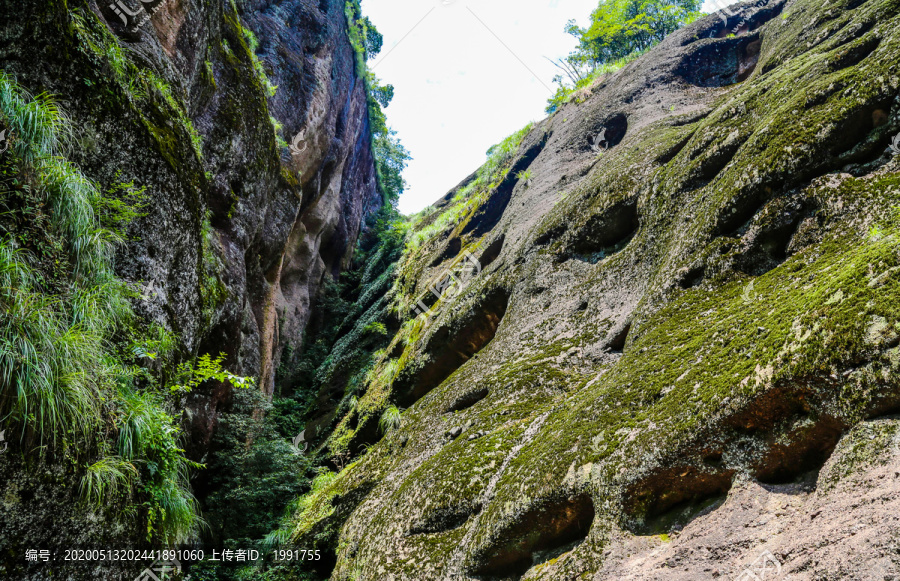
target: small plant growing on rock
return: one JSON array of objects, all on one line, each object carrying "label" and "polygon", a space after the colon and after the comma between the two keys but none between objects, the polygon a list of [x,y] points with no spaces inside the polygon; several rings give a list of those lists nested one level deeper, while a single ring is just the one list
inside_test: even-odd
[{"label": "small plant growing on rock", "polygon": [[525,187],[529,187],[532,176],[532,172],[529,170],[525,170],[517,173],[516,176],[518,180],[524,182]]},{"label": "small plant growing on rock", "polygon": [[384,410],[379,421],[379,429],[384,434],[394,431],[400,427],[402,420],[402,410],[392,404]]},{"label": "small plant growing on rock", "polygon": [[221,353],[215,360],[208,354],[204,354],[194,362],[187,362],[180,365],[178,371],[179,383],[170,387],[170,391],[187,393],[205,381],[213,379],[223,383],[230,383],[234,388],[244,389],[252,387],[255,383],[255,378],[237,376],[223,369],[222,365],[225,355]]}]

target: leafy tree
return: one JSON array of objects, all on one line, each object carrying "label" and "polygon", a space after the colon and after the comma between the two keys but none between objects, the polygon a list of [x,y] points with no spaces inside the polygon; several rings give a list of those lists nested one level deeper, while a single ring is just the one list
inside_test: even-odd
[{"label": "leafy tree", "polygon": [[375,57],[382,50],[383,44],[383,36],[377,29],[367,16],[363,16],[360,23],[364,30],[366,58],[369,60]]},{"label": "leafy tree", "polygon": [[696,18],[701,4],[699,0],[603,0],[596,10],[592,13],[590,27],[580,28],[570,21],[566,31],[579,39],[579,46],[572,55],[574,64],[591,66],[622,58],[634,52],[648,49],[682,26]]},{"label": "leafy tree", "polygon": [[561,104],[565,102],[572,91],[588,84],[598,73],[607,72],[616,61],[623,64],[631,57],[645,51],[659,42],[669,34],[699,17],[702,0],[601,0],[599,6],[592,13],[589,26],[585,28],[580,27],[573,21],[569,21],[565,30],[579,40],[577,48],[565,58],[552,61],[563,72],[554,79],[559,85],[557,93],[550,101],[547,112],[552,112]]}]

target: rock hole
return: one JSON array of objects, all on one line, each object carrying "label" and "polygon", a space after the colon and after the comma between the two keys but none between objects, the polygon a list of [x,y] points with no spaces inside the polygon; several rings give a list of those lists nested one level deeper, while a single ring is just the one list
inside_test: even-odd
[{"label": "rock hole", "polygon": [[483,580],[504,579],[519,579],[532,567],[556,558],[571,550],[586,539],[594,519],[594,503],[589,493],[548,502],[525,513],[503,531],[479,561],[481,565],[471,572]]},{"label": "rock hole", "polygon": [[727,496],[727,491],[722,492],[700,495],[675,505],[662,512],[636,520],[626,527],[635,534],[641,536],[653,536],[682,529],[693,520],[711,512],[723,504]]},{"label": "rock hole", "polygon": [[753,476],[763,483],[777,484],[790,482],[807,472],[820,469],[833,451],[847,425],[837,419],[816,411],[809,392],[801,389],[779,388],[765,393],[740,413],[727,420],[727,424],[733,427],[735,432],[726,448],[726,454],[745,457],[751,454],[756,458],[748,458]]},{"label": "rock hole", "polygon": [[487,387],[479,390],[467,393],[461,396],[448,407],[445,413],[450,413],[464,410],[473,406],[485,398],[489,393]]},{"label": "rock hole", "polygon": [[471,517],[475,516],[481,512],[481,504],[475,505],[467,505],[447,507],[436,510],[427,515],[419,522],[413,525],[408,532],[407,536],[423,534],[438,534],[456,529],[464,525]]},{"label": "rock hole", "polygon": [[[811,472],[818,473],[833,452],[846,426],[837,419],[825,416],[813,417],[802,411],[788,420],[784,420],[776,430],[782,436],[776,442],[772,442],[766,453],[755,465],[755,479],[767,484],[785,484],[793,482]],[[770,441],[774,438],[770,435],[766,438]],[[782,441],[790,442],[789,444],[779,443]]]},{"label": "rock hole", "polygon": [[[365,453],[366,448],[379,442],[384,435],[378,425],[378,416],[359,416],[358,412],[354,412],[354,416],[351,421],[350,426],[355,432],[350,439],[347,449],[354,455]],[[334,471],[338,472],[343,468],[337,464],[337,458],[330,458],[329,463]]]},{"label": "rock hole", "polygon": [[747,195],[735,199],[727,206],[723,210],[718,219],[718,224],[714,231],[716,236],[724,236],[735,237],[741,235],[748,227],[753,217],[759,213],[768,201],[768,196],[760,192],[752,192]]},{"label": "rock hole", "polygon": [[433,268],[438,266],[444,262],[459,255],[462,243],[460,238],[456,237],[451,239],[440,254],[434,259],[430,265]]},{"label": "rock hole", "polygon": [[535,239],[535,245],[541,246],[547,244],[563,235],[568,230],[568,224],[562,223],[545,229],[539,233]]},{"label": "rock hole", "polygon": [[484,251],[479,259],[482,269],[486,268],[498,258],[503,248],[505,240],[505,235],[501,234],[498,238],[493,241]]},{"label": "rock hole", "polygon": [[747,232],[744,237],[745,249],[737,261],[737,269],[752,276],[758,276],[770,271],[784,263],[789,255],[788,250],[794,237],[803,221],[814,214],[814,210],[807,209],[803,203],[782,198],[775,200],[763,208],[751,221]]},{"label": "rock hole", "polygon": [[693,132],[680,141],[674,146],[662,154],[656,159],[656,163],[662,165],[668,164],[671,161],[685,148],[693,136]]},{"label": "rock hole", "polygon": [[619,144],[627,134],[628,126],[627,116],[622,113],[616,113],[595,126],[585,137],[584,143],[582,146],[582,151],[588,151],[607,150],[612,148]]},{"label": "rock hole", "polygon": [[[748,136],[743,136],[739,135],[733,138],[730,137],[716,146],[711,147],[705,152],[706,154],[697,167],[692,170],[694,183],[707,183],[718,176],[731,162],[739,150],[746,140]],[[698,152],[693,152],[695,156]]]},{"label": "rock hole", "polygon": [[639,219],[636,199],[630,199],[613,205],[590,218],[584,226],[574,235],[575,241],[571,246],[571,253],[574,257],[587,262],[595,263],[610,255],[620,251],[629,243],[639,229]]},{"label": "rock hole", "polygon": [[681,288],[687,290],[696,287],[701,284],[705,277],[705,266],[701,266],[695,267],[687,271],[681,278],[678,283]]},{"label": "rock hole", "polygon": [[684,57],[674,72],[690,84],[703,87],[722,87],[732,85],[748,78],[755,68],[759,58],[760,46],[758,35],[749,35],[706,42]]},{"label": "rock hole", "polygon": [[758,39],[743,47],[739,57],[738,76],[737,81],[741,82],[747,79],[754,71],[759,61],[762,41]]},{"label": "rock hole", "polygon": [[628,523],[626,528],[637,534],[656,534],[657,530],[677,523],[682,524],[725,496],[732,486],[733,470],[702,470],[692,466],[678,466],[661,470],[628,487],[625,492],[624,505],[625,511],[633,520]]},{"label": "rock hole", "polygon": [[859,108],[845,119],[832,134],[835,139],[831,150],[832,154],[840,158],[842,162],[862,161],[873,154],[881,154],[890,137],[886,136],[881,141],[867,140],[874,129],[884,126],[890,116],[891,107],[892,103],[890,99],[883,99]]},{"label": "rock hole", "polygon": [[846,47],[839,51],[829,63],[828,67],[830,72],[835,72],[856,65],[869,56],[877,49],[881,42],[881,38],[874,35],[855,44]]},{"label": "rock hole", "polygon": [[479,304],[474,307],[464,316],[445,324],[431,335],[422,358],[402,371],[395,383],[399,406],[408,407],[439,385],[492,340],[506,312],[510,294],[504,289],[495,289]]},{"label": "rock hole", "polygon": [[614,353],[623,353],[632,324],[629,322],[620,328],[612,332],[609,340],[607,344],[607,348]]},{"label": "rock hole", "polygon": [[723,454],[721,450],[717,450],[707,453],[703,458],[703,462],[707,465],[715,468],[719,468],[722,464]]}]

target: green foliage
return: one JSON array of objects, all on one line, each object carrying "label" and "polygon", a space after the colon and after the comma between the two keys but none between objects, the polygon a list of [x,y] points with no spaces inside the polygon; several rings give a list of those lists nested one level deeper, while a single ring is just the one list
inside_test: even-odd
[{"label": "green foliage", "polygon": [[562,104],[573,90],[587,86],[589,80],[598,76],[598,68],[619,61],[631,55],[644,52],[659,42],[669,34],[700,16],[701,0],[602,0],[591,15],[590,24],[587,28],[581,28],[571,20],[565,30],[579,40],[577,48],[565,58],[554,62],[563,72],[555,79],[559,86],[557,94],[552,97],[547,110],[551,113]]},{"label": "green foliage", "polygon": [[405,258],[411,257],[421,245],[450,226],[459,223],[469,212],[483,201],[492,188],[499,184],[509,172],[513,158],[525,137],[534,127],[533,121],[487,150],[487,161],[478,170],[475,179],[459,191],[453,198],[454,204],[442,212],[426,226],[421,228],[417,227],[421,220],[431,215],[434,210],[429,207],[410,219],[410,223],[407,227],[406,246],[404,252]]},{"label": "green foliage", "polygon": [[143,191],[128,183],[110,188],[105,195],[65,158],[71,134],[67,122],[47,96],[31,97],[8,76],[0,73],[0,121],[16,133],[0,170],[0,268],[0,303],[6,315],[0,320],[0,418],[2,429],[21,434],[15,445],[45,462],[57,450],[82,467],[79,490],[83,502],[96,509],[120,508],[110,512],[115,519],[140,511],[149,539],[159,543],[183,542],[194,536],[201,521],[188,482],[188,470],[200,466],[187,460],[177,443],[181,433],[161,396],[133,391],[138,382],[151,387],[159,383],[153,372],[129,361],[152,360],[173,350],[173,337],[153,326],[140,332],[127,299],[134,294],[113,272],[113,252],[129,222],[139,215]]},{"label": "green foliage", "polygon": [[257,55],[256,52],[259,46],[258,40],[252,31],[240,24],[241,31],[246,41],[249,56],[259,79],[266,92],[269,97],[274,97],[277,91],[277,85],[273,85],[269,79],[262,62]]},{"label": "green foliage", "polygon": [[228,290],[218,274],[223,271],[224,267],[216,250],[217,242],[215,237],[216,233],[211,224],[210,212],[207,212],[201,223],[201,247],[202,269],[200,285],[203,318],[206,323],[210,325],[218,308],[224,303],[228,296]]},{"label": "green foliage", "polygon": [[171,392],[189,393],[205,381],[212,380],[231,384],[233,388],[247,389],[255,385],[255,379],[251,377],[245,377],[237,376],[222,368],[222,363],[225,358],[225,354],[221,353],[215,360],[208,354],[204,354],[195,360],[182,363],[176,373],[176,383],[170,387]]},{"label": "green foliage", "polygon": [[378,334],[383,336],[387,336],[388,332],[386,326],[382,323],[377,321],[368,324],[364,327],[364,331],[370,333]]},{"label": "green foliage", "polygon": [[88,467],[81,481],[80,488],[80,495],[84,501],[96,509],[100,508],[104,503],[118,496],[121,491],[130,491],[134,481],[138,477],[138,472],[134,465],[119,457],[111,456],[102,458]]},{"label": "green foliage", "polygon": [[174,424],[174,418],[164,411],[160,397],[150,393],[138,393],[126,386],[121,389],[117,401],[116,425],[118,429],[117,451],[120,457],[139,466],[141,478],[141,489],[147,499],[144,504],[147,516],[147,538],[165,543],[183,543],[195,537],[201,524],[197,503],[190,490],[189,469],[202,466],[186,459],[183,451],[177,444],[181,430]]},{"label": "green foliage", "polygon": [[[214,442],[215,454],[210,465],[208,487],[210,491],[204,502],[205,513],[210,526],[209,535],[215,543],[234,548],[263,548],[261,542],[264,536],[276,527],[290,500],[297,497],[305,488],[306,483],[304,477],[310,460],[293,449],[289,441],[297,432],[283,430],[294,426],[285,425],[285,402],[271,404],[259,391],[243,391],[235,394],[235,404],[230,412],[220,416]],[[259,409],[265,414],[253,414]]]},{"label": "green foliage", "polygon": [[101,226],[111,232],[120,239],[126,239],[128,226],[136,219],[146,216],[147,201],[146,186],[138,188],[131,182],[119,182],[120,170],[116,174],[115,181],[97,201],[95,205]]},{"label": "green foliage", "polygon": [[[111,265],[115,235],[101,227],[94,210],[101,194],[75,167],[57,155],[65,153],[69,135],[64,119],[46,95],[33,99],[4,74],[0,73],[0,119],[16,133],[11,146],[12,155],[0,178],[0,203],[18,217],[10,235],[0,240],[0,269],[4,284],[0,291],[0,301],[7,315],[0,322],[0,391],[6,395],[0,404],[0,417],[20,427],[29,442],[49,440],[69,431],[84,432],[98,420],[99,393],[112,383],[105,338],[131,315],[124,293],[125,286],[113,275]],[[53,260],[53,273],[70,279],[48,284],[42,273],[33,267],[45,256]],[[28,218],[39,214],[22,210],[23,201],[41,205],[39,224],[29,224]],[[43,292],[52,290],[64,293],[60,295]]]},{"label": "green foliage", "polygon": [[[358,0],[347,0],[345,10],[348,26],[348,37],[355,50],[357,73],[366,83],[368,98],[368,108],[372,138],[372,146],[376,164],[376,171],[379,189],[384,198],[385,204],[395,207],[406,185],[401,175],[411,157],[409,153],[396,137],[396,132],[389,128],[383,108],[387,108],[394,96],[394,88],[390,85],[381,85],[379,80],[367,67],[366,62],[376,56],[380,51],[383,43],[381,35],[367,17],[363,17]],[[397,214],[394,219],[400,219]]]},{"label": "green foliage", "polygon": [[586,28],[579,28],[570,22],[567,31],[579,40],[579,47],[573,55],[590,66],[594,63],[604,63],[622,58],[634,52],[645,50],[663,40],[666,36],[699,16],[700,0],[604,0],[592,14],[590,26]]},{"label": "green foliage", "polygon": [[264,542],[269,548],[289,543],[294,539],[311,524],[334,511],[329,502],[322,502],[322,498],[329,499],[335,494],[334,485],[338,477],[336,473],[323,469],[316,476],[311,483],[309,492],[293,501],[286,511],[287,515],[278,528],[267,535]]},{"label": "green foliage", "polygon": [[561,76],[556,77],[557,91],[549,100],[546,109],[547,114],[552,113],[560,107],[593,85],[602,77],[617,71],[647,52],[645,51],[636,51],[626,56],[609,62],[596,65],[591,71],[579,77],[571,84],[566,84]]}]

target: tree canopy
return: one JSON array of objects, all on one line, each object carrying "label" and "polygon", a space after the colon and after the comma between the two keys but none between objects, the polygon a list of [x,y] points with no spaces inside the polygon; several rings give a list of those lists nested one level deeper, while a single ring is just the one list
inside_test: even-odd
[{"label": "tree canopy", "polygon": [[551,101],[547,112],[551,112],[568,98],[569,93],[587,83],[598,71],[605,72],[608,66],[649,49],[669,34],[700,16],[701,0],[601,0],[598,7],[592,12],[588,28],[579,27],[573,19],[567,24],[566,31],[578,39],[578,46],[569,56],[553,62],[564,72],[556,78],[559,88],[557,95]]}]

